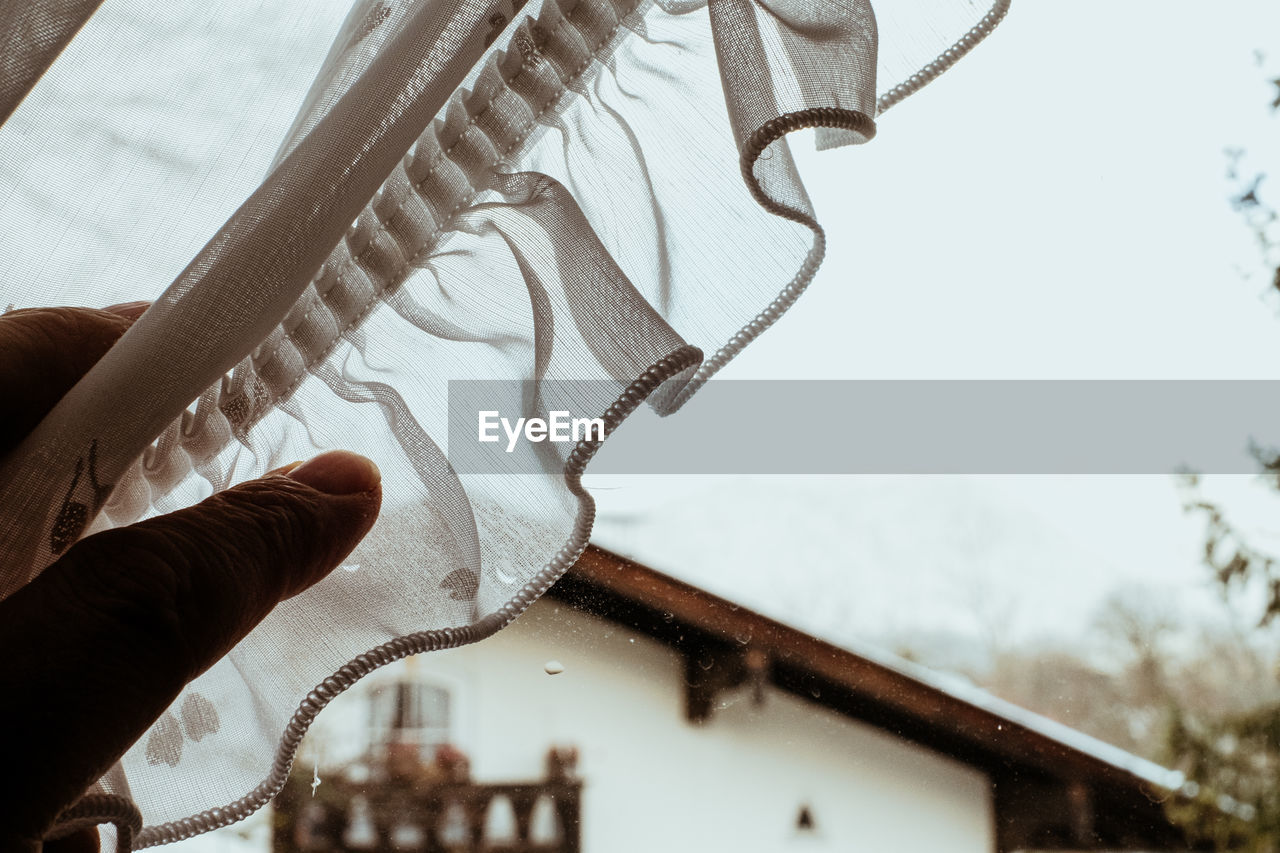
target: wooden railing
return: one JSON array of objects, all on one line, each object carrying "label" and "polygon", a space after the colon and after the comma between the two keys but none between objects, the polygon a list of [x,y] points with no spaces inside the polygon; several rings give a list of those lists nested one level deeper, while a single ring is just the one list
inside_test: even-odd
[{"label": "wooden railing", "polygon": [[423,853],[580,853],[579,817],[581,782],[572,779],[522,784],[479,784],[467,782],[445,782],[418,789],[391,781],[356,784],[344,780],[326,781],[314,793],[304,777],[294,777],[276,800],[273,847],[275,853],[310,853],[316,851],[409,851]]}]

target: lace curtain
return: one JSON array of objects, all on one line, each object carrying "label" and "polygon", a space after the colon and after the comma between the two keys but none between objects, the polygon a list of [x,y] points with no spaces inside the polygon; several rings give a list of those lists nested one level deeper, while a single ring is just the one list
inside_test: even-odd
[{"label": "lace curtain", "polygon": [[[152,307],[0,468],[0,552],[15,556],[0,577],[0,597],[19,589],[80,535],[192,504],[213,492],[327,448],[349,448],[373,458],[384,472],[381,520],[342,569],[277,609],[224,659],[190,685],[172,707],[63,821],[60,830],[110,820],[136,848],[168,843],[244,818],[278,793],[303,733],[328,701],[375,668],[407,655],[480,640],[513,620],[572,564],[588,542],[595,505],[579,479],[601,440],[592,438],[541,453],[542,474],[457,472],[446,457],[450,380],[502,379],[532,384],[526,407],[598,413],[610,432],[642,403],[670,414],[799,298],[822,260],[825,240],[789,152],[787,134],[813,127],[819,148],[869,142],[881,114],[947,69],[996,27],[1009,5],[923,0],[666,0],[356,0],[263,178],[219,229],[193,213],[211,161],[175,194],[165,181],[93,158],[86,137],[114,133],[163,162],[167,124],[234,121],[242,63],[263,59],[243,32],[297,24],[306,11],[235,7],[229,13],[270,18],[208,35],[228,74],[194,65],[178,91],[140,75],[113,100],[96,73],[172,54],[146,39],[150,8],[41,0],[0,6],[0,151],[4,150],[0,301],[21,307],[156,298]],[[117,195],[152,180],[147,202],[178,235],[185,221],[206,242],[170,284],[133,258],[145,229],[112,216],[104,180],[118,180]],[[196,157],[226,157],[264,143],[252,135]],[[557,380],[585,380],[566,401]],[[93,231],[95,216],[120,227]]]}]

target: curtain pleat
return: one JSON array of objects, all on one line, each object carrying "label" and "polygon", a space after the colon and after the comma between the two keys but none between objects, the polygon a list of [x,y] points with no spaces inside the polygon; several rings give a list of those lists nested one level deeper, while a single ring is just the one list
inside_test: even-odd
[{"label": "curtain pleat", "polygon": [[[320,710],[367,673],[406,655],[478,641],[515,619],[569,567],[588,543],[595,505],[580,480],[603,438],[537,448],[534,475],[515,465],[481,471],[453,465],[449,414],[461,382],[511,382],[523,415],[564,408],[601,418],[609,435],[641,404],[669,415],[799,298],[820,265],[827,240],[790,154],[788,135],[813,127],[819,148],[869,142],[882,112],[941,73],[993,29],[1008,3],[957,13],[953,4],[935,3],[946,26],[918,27],[906,0],[885,0],[896,59],[886,64],[879,2],[552,0],[531,4],[466,0],[360,0],[349,13],[258,185],[106,357],[68,394],[0,470],[0,552],[15,556],[0,573],[0,598],[27,583],[81,535],[185,506],[292,459],[343,446],[373,457],[384,474],[383,516],[342,570],[280,606],[224,659],[193,682],[130,752],[61,822],[58,832],[108,820],[137,848],[167,843],[240,820],[279,792],[302,736]],[[0,59],[0,105],[17,101],[89,13],[75,3],[15,60]],[[11,4],[0,6],[0,39],[36,20]],[[50,162],[31,153],[15,180],[42,186]],[[15,304],[39,304],[35,284],[17,289]],[[906,33],[929,47],[897,50]]]}]

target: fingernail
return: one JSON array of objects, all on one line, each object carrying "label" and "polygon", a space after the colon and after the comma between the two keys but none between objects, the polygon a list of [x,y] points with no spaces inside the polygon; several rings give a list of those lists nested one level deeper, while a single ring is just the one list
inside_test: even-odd
[{"label": "fingernail", "polygon": [[303,464],[303,460],[297,460],[268,471],[262,476],[267,477],[275,475],[285,475]]},{"label": "fingernail", "polygon": [[331,495],[345,495],[371,491],[377,487],[381,480],[380,471],[372,461],[355,453],[339,450],[322,454],[288,471],[284,476]]},{"label": "fingernail", "polygon": [[137,320],[147,309],[151,303],[145,300],[122,303],[108,306],[102,310],[104,310],[130,320]]}]

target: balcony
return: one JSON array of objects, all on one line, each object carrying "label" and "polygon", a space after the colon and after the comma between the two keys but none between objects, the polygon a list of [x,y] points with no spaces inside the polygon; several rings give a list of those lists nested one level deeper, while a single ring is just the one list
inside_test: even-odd
[{"label": "balcony", "polygon": [[362,780],[359,774],[331,775],[313,790],[309,774],[295,772],[276,801],[272,849],[278,853],[394,850],[427,853],[580,853],[579,825],[581,784],[569,766],[549,760],[546,780],[524,783],[475,783],[464,777],[465,771],[439,776],[381,770]]}]

